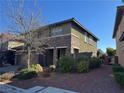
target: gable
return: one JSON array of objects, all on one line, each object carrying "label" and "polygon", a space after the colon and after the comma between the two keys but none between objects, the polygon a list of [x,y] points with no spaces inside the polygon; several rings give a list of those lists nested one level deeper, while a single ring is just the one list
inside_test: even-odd
[{"label": "gable", "polygon": [[84,36],[87,34],[88,38],[92,38],[96,43],[98,39],[96,38],[85,30],[86,29],[83,29],[80,27],[76,25],[78,24],[72,23],[71,26],[74,30],[75,28],[75,31],[77,31]]}]

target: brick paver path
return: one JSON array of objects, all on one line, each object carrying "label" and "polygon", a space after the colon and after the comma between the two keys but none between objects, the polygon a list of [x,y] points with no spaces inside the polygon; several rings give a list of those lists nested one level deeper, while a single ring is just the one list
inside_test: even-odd
[{"label": "brick paver path", "polygon": [[49,86],[61,88],[75,91],[82,93],[124,93],[124,89],[123,89],[118,85],[114,79],[113,74],[112,76],[112,71],[111,66],[105,65],[104,64],[101,68],[97,69],[94,70],[89,72],[90,73],[80,74],[66,74],[52,73],[50,77],[48,78],[43,78],[41,75],[40,77],[29,80],[19,81],[15,81],[12,83],[10,84],[23,88],[28,88],[36,86]]}]

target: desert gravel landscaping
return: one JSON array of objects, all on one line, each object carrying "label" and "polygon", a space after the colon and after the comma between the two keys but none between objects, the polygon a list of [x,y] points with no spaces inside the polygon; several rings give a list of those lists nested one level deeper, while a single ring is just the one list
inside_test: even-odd
[{"label": "desert gravel landscaping", "polygon": [[11,83],[9,84],[22,88],[28,88],[36,86],[42,86],[47,87],[49,86],[61,88],[69,90],[76,91],[82,93],[124,93],[124,89],[123,89],[118,85],[114,79],[113,75],[112,74],[112,69],[110,65],[103,65],[101,68],[95,69],[89,72],[90,73],[79,74],[75,73],[71,74],[59,73],[51,73],[50,77],[45,78],[41,76],[39,76],[39,77],[28,80],[24,80],[20,81],[19,80],[15,80]]}]

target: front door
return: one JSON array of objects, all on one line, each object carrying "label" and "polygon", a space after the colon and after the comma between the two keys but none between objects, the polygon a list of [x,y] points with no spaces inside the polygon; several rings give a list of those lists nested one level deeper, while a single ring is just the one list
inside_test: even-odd
[{"label": "front door", "polygon": [[66,48],[58,48],[57,51],[58,56],[57,54],[58,61],[62,56],[65,56],[66,52]]},{"label": "front door", "polygon": [[46,55],[44,56],[46,56],[45,60],[46,66],[47,67],[51,65],[53,65],[53,49],[47,49],[46,51]]}]

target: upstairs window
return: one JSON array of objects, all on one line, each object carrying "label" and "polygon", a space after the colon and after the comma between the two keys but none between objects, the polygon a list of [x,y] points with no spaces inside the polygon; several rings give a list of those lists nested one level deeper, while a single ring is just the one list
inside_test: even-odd
[{"label": "upstairs window", "polygon": [[124,32],[123,32],[119,40],[122,41],[124,41]]},{"label": "upstairs window", "polygon": [[51,36],[63,35],[62,34],[63,31],[62,28],[54,28],[51,32]]},{"label": "upstairs window", "polygon": [[90,44],[91,45],[95,44],[93,43],[94,39],[91,35],[87,35],[89,34],[85,32],[84,35],[84,42]]},{"label": "upstairs window", "polygon": [[88,36],[86,32],[84,34],[84,42],[88,43]]},{"label": "upstairs window", "polygon": [[89,37],[89,39],[88,43],[91,45],[93,45],[93,38],[91,37]]}]

